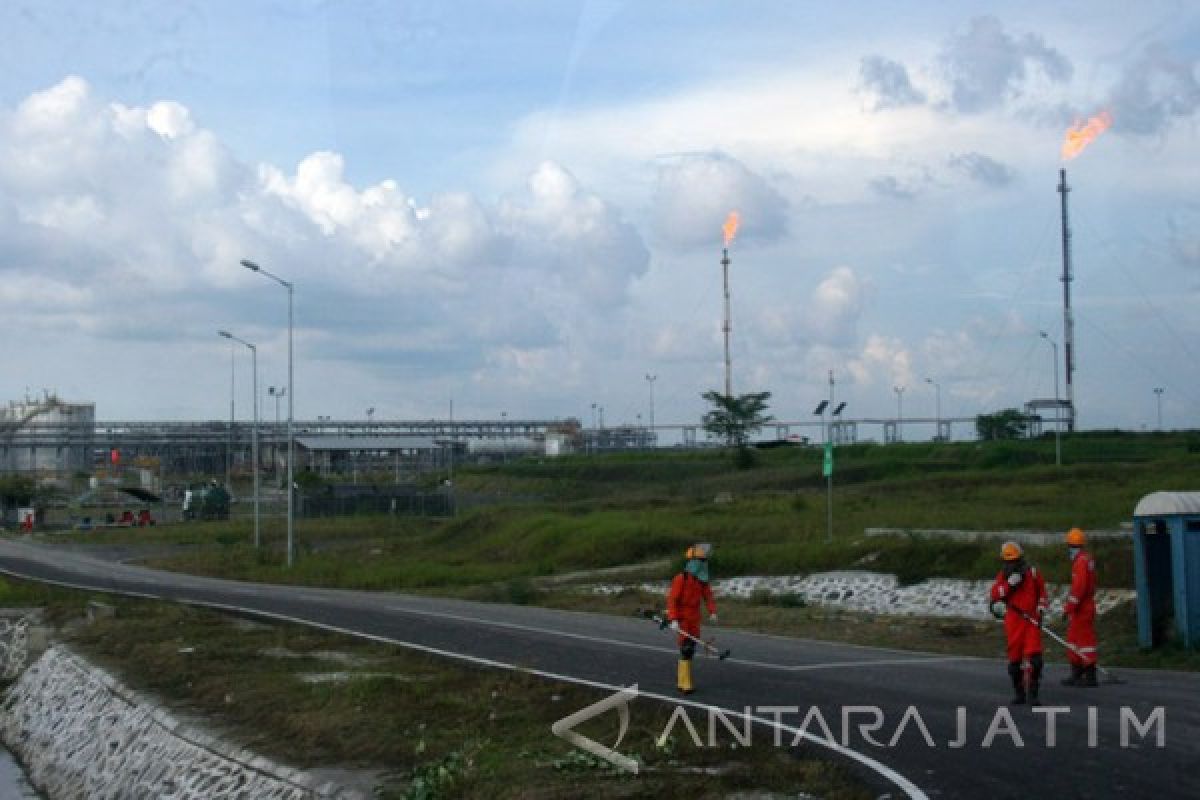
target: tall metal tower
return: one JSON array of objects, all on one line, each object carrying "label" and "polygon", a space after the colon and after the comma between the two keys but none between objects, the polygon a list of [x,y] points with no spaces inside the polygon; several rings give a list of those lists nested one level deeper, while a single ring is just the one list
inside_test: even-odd
[{"label": "tall metal tower", "polygon": [[1073,374],[1075,370],[1075,353],[1073,332],[1074,326],[1070,298],[1070,288],[1073,277],[1071,255],[1071,236],[1068,219],[1068,194],[1070,190],[1066,180],[1065,167],[1060,172],[1060,182],[1057,189],[1061,197],[1062,245],[1063,263],[1062,280],[1063,288],[1063,330],[1066,388],[1067,426],[1068,432],[1074,432],[1076,423],[1076,409],[1073,392]]},{"label": "tall metal tower", "polygon": [[730,295],[728,271],[730,261],[727,248],[724,248],[721,262],[723,269],[724,291],[724,317],[722,329],[724,334],[725,384],[725,393],[727,397],[732,397],[731,359],[730,349],[731,317]]}]

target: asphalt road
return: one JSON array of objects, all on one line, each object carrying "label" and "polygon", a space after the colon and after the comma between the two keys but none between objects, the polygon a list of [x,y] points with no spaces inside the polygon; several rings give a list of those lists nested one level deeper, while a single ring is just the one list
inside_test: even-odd
[{"label": "asphalt road", "polygon": [[[698,690],[684,710],[703,741],[709,736],[708,706],[729,710],[728,719],[744,736],[742,713],[752,716],[751,747],[791,746],[802,728],[801,747],[826,749],[855,768],[882,796],[946,798],[1200,798],[1200,674],[1114,668],[1127,683],[1084,690],[1058,686],[1064,668],[1048,668],[1041,710],[1005,706],[1010,690],[1002,661],[953,657],[717,630],[721,645],[734,651],[727,661],[698,657],[695,669]],[[416,596],[250,584],[155,571],[26,540],[0,539],[0,572],[93,589],[232,609],[344,631],[490,666],[522,669],[611,689],[637,684],[640,697],[631,708],[635,715],[647,700],[674,701],[675,651],[672,637],[645,620]],[[719,718],[714,725],[721,745],[735,741]],[[687,747],[691,735],[678,723],[673,734]]]}]

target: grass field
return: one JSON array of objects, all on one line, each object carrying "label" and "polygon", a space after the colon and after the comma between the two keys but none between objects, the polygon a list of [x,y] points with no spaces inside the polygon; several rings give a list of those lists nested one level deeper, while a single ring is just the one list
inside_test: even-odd
[{"label": "grass field", "polygon": [[[491,468],[459,469],[455,480],[460,491],[497,500],[445,520],[385,515],[297,521],[297,563],[284,566],[284,521],[275,515],[263,521],[264,549],[254,549],[249,519],[56,536],[55,541],[169,545],[171,554],[156,556],[155,566],[239,579],[367,589],[436,592],[496,602],[529,603],[618,614],[661,599],[635,593],[601,599],[549,578],[575,572],[641,564],[637,579],[665,579],[678,567],[683,549],[697,539],[715,543],[715,576],[804,573],[866,564],[910,582],[932,577],[989,578],[997,569],[996,545],[863,535],[866,527],[1008,530],[1116,529],[1128,521],[1137,500],[1151,491],[1200,489],[1200,436],[1091,434],[1064,438],[1065,466],[1053,466],[1053,441],[850,446],[836,452],[833,541],[826,541],[826,492],[817,449],[783,449],[759,453],[755,467],[741,470],[721,451],[702,451],[528,460]],[[76,635],[78,645],[140,686],[221,722],[250,744],[294,763],[387,766],[393,797],[510,797],[517,787],[540,786],[538,797],[703,796],[706,789],[742,787],[751,775],[762,790],[805,788],[824,797],[861,797],[854,781],[829,764],[779,753],[678,755],[653,747],[650,729],[664,721],[649,715],[633,735],[654,780],[633,785],[545,737],[552,720],[591,701],[587,692],[510,675],[484,674],[416,656],[287,627],[243,629],[203,612],[122,600],[118,616]],[[1003,639],[991,623],[869,616],[804,606],[781,599],[722,600],[722,624],[783,634],[999,658]],[[1170,646],[1147,654],[1138,650],[1132,609],[1126,606],[1100,620],[1106,664],[1199,669],[1200,656]],[[1129,540],[1096,542],[1101,586],[1132,587],[1134,574]],[[350,651],[364,676],[343,682],[306,684],[297,675],[321,668],[321,650]],[[64,620],[79,610],[79,596],[23,586],[7,601],[49,605]],[[1055,583],[1067,580],[1068,568],[1061,546],[1030,548],[1029,555]],[[263,659],[262,651],[298,653],[297,657]],[[179,651],[195,641],[202,645],[185,657]],[[704,768],[726,778],[713,785]]]},{"label": "grass field", "polygon": [[[728,455],[714,450],[528,460],[490,468],[459,469],[456,478],[462,492],[493,495],[501,500],[445,520],[387,515],[297,520],[298,555],[293,568],[283,566],[284,522],[275,516],[264,523],[265,548],[253,549],[249,520],[87,534],[95,542],[165,541],[178,547],[173,555],[154,558],[155,566],[239,579],[365,589],[444,593],[482,600],[624,611],[545,580],[566,573],[642,564],[638,579],[665,579],[678,569],[684,547],[698,539],[715,543],[714,572],[719,577],[752,574],[800,574],[856,566],[896,574],[905,584],[931,577],[991,578],[998,567],[997,544],[864,536],[865,527],[1064,531],[1071,526],[1114,530],[1127,523],[1138,499],[1154,490],[1200,488],[1200,436],[1193,434],[1089,434],[1064,438],[1064,467],[1053,465],[1053,441],[861,445],[839,448],[835,473],[833,538],[827,542],[826,492],[817,449],[799,448],[760,452],[755,467],[739,470]],[[752,629],[923,649],[978,653],[979,642],[940,634],[938,626],[906,619],[831,625],[819,611],[773,607],[764,601],[726,619]],[[1200,668],[1196,655],[1175,651],[1138,652],[1132,613],[1106,620],[1109,654],[1119,663]],[[1094,541],[1101,587],[1132,588],[1134,577],[1130,539]],[[1070,577],[1062,546],[1028,547],[1029,558],[1055,583]]]},{"label": "grass field", "polygon": [[[167,540],[190,547],[161,566],[237,578],[372,589],[453,590],[678,556],[693,540],[712,541],[717,547],[716,567],[721,575],[801,573],[850,566],[871,558],[872,568],[895,573],[905,582],[934,576],[988,578],[996,571],[995,553],[987,545],[864,537],[865,527],[1065,530],[1072,526],[1115,529],[1127,522],[1138,499],[1152,490],[1200,487],[1200,437],[1180,435],[1087,435],[1065,439],[1066,466],[1054,467],[1052,441],[851,446],[839,449],[835,474],[833,542],[826,542],[826,493],[817,450],[796,448],[761,452],[756,467],[738,470],[727,455],[713,451],[530,460],[488,469],[460,469],[456,480],[461,491],[538,500],[485,506],[445,520],[379,516],[297,521],[298,563],[290,570],[282,565],[283,524],[276,516],[263,523],[267,549],[253,551],[249,520],[82,535],[89,541]],[[1124,543],[1096,542],[1101,586],[1130,587],[1133,579],[1131,551]],[[1031,555],[1054,581],[1064,580],[1068,569],[1060,548],[1033,549]]]},{"label": "grass field", "polygon": [[[425,800],[459,798],[567,800],[618,797],[694,798],[726,796],[734,791],[791,792],[802,790],[830,800],[857,800],[871,796],[848,769],[827,760],[823,752],[763,746],[733,750],[723,746],[699,749],[673,736],[661,745],[657,740],[668,724],[670,708],[647,700],[635,700],[621,752],[640,761],[640,774],[635,778],[587,755],[550,733],[554,721],[603,698],[605,693],[522,674],[471,667],[422,654],[291,625],[268,625],[197,609],[131,599],[105,598],[116,614],[84,625],[77,622],[90,595],[0,578],[0,603],[9,606],[41,605],[58,624],[69,624],[64,635],[71,646],[121,677],[125,684],[160,701],[185,719],[201,718],[208,730],[285,764],[310,769],[333,769],[377,788],[379,800]],[[598,741],[612,740],[612,718],[586,723],[580,730]]]}]

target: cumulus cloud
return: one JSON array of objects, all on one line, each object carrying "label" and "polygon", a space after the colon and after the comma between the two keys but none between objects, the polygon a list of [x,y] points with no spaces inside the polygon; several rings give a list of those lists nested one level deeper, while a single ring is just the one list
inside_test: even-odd
[{"label": "cumulus cloud", "polygon": [[866,92],[874,96],[874,110],[881,110],[923,104],[926,100],[926,95],[911,83],[906,67],[899,62],[877,55],[863,57],[860,64],[860,87]]},{"label": "cumulus cloud", "polygon": [[907,387],[914,382],[912,370],[912,357],[908,349],[899,339],[874,334],[868,337],[859,354],[847,363],[847,367],[858,384],[866,386],[880,385]]},{"label": "cumulus cloud", "polygon": [[1013,169],[1003,163],[983,154],[975,152],[953,155],[949,160],[950,166],[960,171],[976,182],[997,188],[1009,185],[1015,179],[1015,173]]},{"label": "cumulus cloud", "polygon": [[814,288],[804,316],[806,325],[813,341],[828,344],[846,343],[854,338],[858,320],[862,313],[867,284],[850,268],[843,266],[836,268]]},{"label": "cumulus cloud", "polygon": [[1159,43],[1148,46],[1135,61],[1126,67],[1110,94],[1108,106],[1113,112],[1115,131],[1136,134],[1159,134],[1164,132],[1172,123],[1193,116],[1200,107],[1200,80],[1196,79],[1200,58],[1184,59],[1172,53],[1165,45]]},{"label": "cumulus cloud", "polygon": [[515,265],[540,271],[548,275],[556,287],[573,296],[601,306],[614,306],[624,301],[630,281],[646,272],[649,264],[649,253],[635,228],[625,220],[616,208],[582,187],[576,178],[561,166],[552,162],[543,162],[530,178],[525,196],[503,202],[497,211],[499,229],[512,244],[512,258]]},{"label": "cumulus cloud", "polygon": [[941,68],[950,85],[949,107],[961,113],[978,113],[998,107],[1020,95],[1033,67],[1052,82],[1063,83],[1071,77],[1073,68],[1069,60],[1056,50],[1046,44],[1040,36],[1030,33],[1017,37],[1007,32],[997,18],[990,16],[972,18],[967,31],[952,36],[945,45],[940,55]]},{"label": "cumulus cloud", "polygon": [[[261,293],[242,291],[254,279],[238,263],[250,257],[297,284],[303,341],[317,360],[376,361],[427,359],[427,369],[465,369],[486,364],[518,372],[545,371],[557,355],[562,362],[594,320],[619,314],[633,282],[649,268],[649,253],[638,232],[619,211],[557,164],[547,161],[534,169],[528,183],[499,203],[485,203],[468,192],[443,192],[422,203],[389,178],[361,188],[348,181],[343,156],[331,151],[313,152],[292,168],[241,162],[181,104],[166,100],[137,108],[103,101],[81,78],[72,77],[29,97],[0,118],[0,310],[12,324],[43,324],[57,308],[64,324],[100,338],[158,340],[170,337],[211,337],[216,326],[242,321],[244,333],[262,325]],[[369,332],[380,347],[363,347],[343,334],[349,328]]]},{"label": "cumulus cloud", "polygon": [[776,240],[785,233],[787,202],[767,181],[737,160],[721,153],[678,156],[659,168],[654,198],[654,222],[656,234],[669,245],[687,248],[719,245],[722,240],[722,226],[731,210],[739,211],[738,240]]}]

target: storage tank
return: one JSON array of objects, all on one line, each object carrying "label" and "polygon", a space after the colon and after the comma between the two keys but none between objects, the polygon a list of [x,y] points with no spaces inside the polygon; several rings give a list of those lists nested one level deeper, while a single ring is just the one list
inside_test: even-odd
[{"label": "storage tank", "polygon": [[467,440],[467,449],[469,454],[483,456],[493,455],[498,456],[502,455],[515,456],[543,454],[543,443],[535,438],[514,436],[505,438],[472,438]]},{"label": "storage tank", "polygon": [[26,398],[23,402],[10,402],[7,407],[0,408],[0,471],[65,473],[90,470],[95,426],[95,406],[91,403],[64,403],[52,392],[45,392],[41,399]]}]

